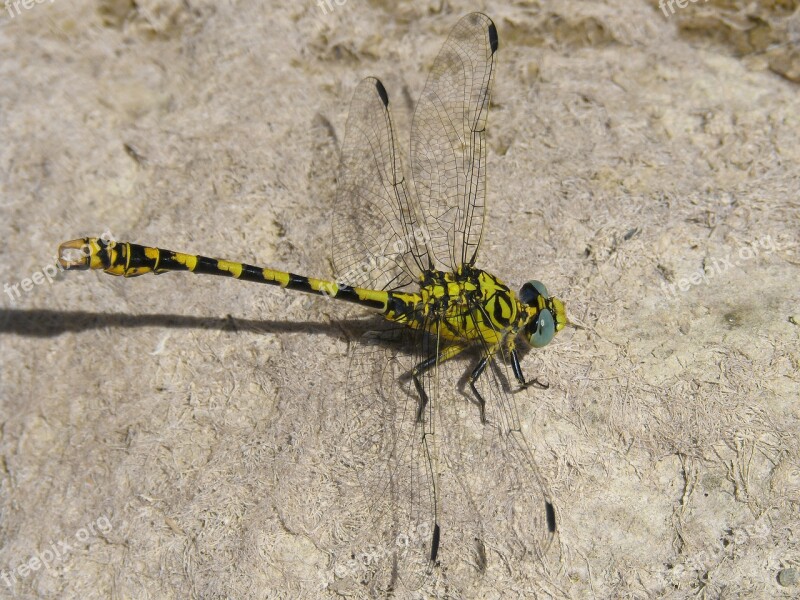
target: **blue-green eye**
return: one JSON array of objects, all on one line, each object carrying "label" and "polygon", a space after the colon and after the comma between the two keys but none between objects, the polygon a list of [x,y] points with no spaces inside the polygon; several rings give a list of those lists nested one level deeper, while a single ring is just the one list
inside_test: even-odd
[{"label": "blue-green eye", "polygon": [[556,332],[554,319],[549,309],[544,309],[539,312],[534,322],[535,324],[535,329],[529,330],[529,341],[532,346],[536,348],[540,348],[546,346],[554,337]]},{"label": "blue-green eye", "polygon": [[537,306],[536,298],[541,295],[548,299],[549,295],[546,287],[541,281],[533,280],[524,284],[520,289],[519,296],[520,301],[530,306]]}]

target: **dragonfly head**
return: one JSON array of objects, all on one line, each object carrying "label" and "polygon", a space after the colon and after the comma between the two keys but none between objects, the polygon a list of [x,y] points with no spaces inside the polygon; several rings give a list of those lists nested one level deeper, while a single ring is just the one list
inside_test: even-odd
[{"label": "dragonfly head", "polygon": [[545,346],[554,338],[555,334],[565,327],[569,323],[563,303],[555,297],[550,297],[544,284],[535,280],[526,283],[521,287],[518,297],[526,309],[526,318],[523,328],[525,338],[529,341],[532,346],[537,348]]}]

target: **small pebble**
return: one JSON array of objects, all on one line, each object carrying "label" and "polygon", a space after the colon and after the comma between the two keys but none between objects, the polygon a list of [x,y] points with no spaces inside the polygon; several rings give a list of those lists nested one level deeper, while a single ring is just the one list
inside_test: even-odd
[{"label": "small pebble", "polygon": [[793,586],[800,582],[800,570],[793,568],[785,568],[780,571],[777,578],[780,585],[786,587]]}]

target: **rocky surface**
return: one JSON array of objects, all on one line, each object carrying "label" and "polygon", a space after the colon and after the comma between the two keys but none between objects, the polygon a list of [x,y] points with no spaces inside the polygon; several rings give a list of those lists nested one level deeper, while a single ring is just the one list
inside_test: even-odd
[{"label": "rocky surface", "polygon": [[[362,571],[335,569],[351,558],[341,551],[352,503],[346,484],[358,459],[337,433],[348,413],[347,353],[370,322],[357,310],[244,283],[176,274],[122,281],[98,273],[51,274],[56,247],[62,240],[108,232],[117,238],[327,277],[329,232],[337,163],[350,96],[363,76],[381,76],[393,101],[397,129],[406,149],[411,113],[437,51],[459,16],[478,8],[493,17],[500,35],[500,50],[489,120],[489,209],[480,264],[515,287],[532,278],[544,280],[584,330],[565,330],[548,348],[526,354],[522,367],[551,386],[512,394],[523,429],[554,500],[559,530],[557,558],[545,573],[487,543],[482,558],[467,548],[449,548],[424,593],[426,597],[568,597],[581,598],[796,597],[798,560],[800,329],[800,121],[797,2],[674,1],[674,15],[654,2],[362,2],[57,1],[8,8],[0,18],[0,274],[5,287],[0,318],[0,597],[162,598],[367,597]],[[442,464],[444,503],[460,494],[457,479]],[[467,404],[456,377],[445,384],[448,402]]]}]

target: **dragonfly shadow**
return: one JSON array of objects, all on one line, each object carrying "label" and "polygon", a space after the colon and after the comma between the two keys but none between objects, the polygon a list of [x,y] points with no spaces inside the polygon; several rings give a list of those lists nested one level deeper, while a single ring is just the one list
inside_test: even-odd
[{"label": "dragonfly shadow", "polygon": [[260,333],[285,333],[300,332],[305,334],[334,336],[347,340],[359,337],[368,331],[375,328],[376,320],[369,318],[311,322],[246,319],[236,318],[230,315],[223,318],[190,316],[170,314],[153,314],[133,315],[121,313],[103,313],[83,311],[29,310],[1,309],[0,314],[0,332],[29,337],[54,337],[65,333],[86,331],[111,327],[122,328],[159,327],[177,329],[202,329],[226,331],[250,331]]}]

